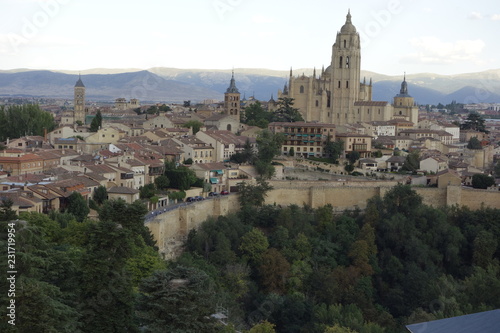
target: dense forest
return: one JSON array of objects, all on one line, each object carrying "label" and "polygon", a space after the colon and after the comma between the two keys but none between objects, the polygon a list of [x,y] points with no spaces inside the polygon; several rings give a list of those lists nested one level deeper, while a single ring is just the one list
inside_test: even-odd
[{"label": "dense forest", "polygon": [[[120,201],[105,201],[99,209],[100,222],[85,220],[78,222],[69,212],[47,216],[33,213],[21,215],[16,226],[16,263],[18,271],[16,289],[16,331],[3,320],[0,327],[1,332],[195,332],[405,332],[405,324],[500,308],[500,210],[485,208],[475,211],[460,207],[434,208],[422,204],[422,198],[408,186],[396,186],[382,198],[371,198],[366,210],[334,214],[331,205],[314,209],[310,207],[263,205],[268,183],[262,182],[255,185],[240,185],[240,211],[236,214],[209,219],[198,230],[189,232],[184,253],[174,261],[166,262],[159,258],[148,230],[143,225],[144,207],[138,203],[130,205]],[[0,209],[0,221],[10,221],[17,218],[5,203]],[[6,309],[8,281],[0,281],[2,308]],[[6,251],[6,237],[2,237],[2,252]],[[2,222],[2,233],[6,234],[8,223]],[[8,271],[2,259],[3,271]]]}]

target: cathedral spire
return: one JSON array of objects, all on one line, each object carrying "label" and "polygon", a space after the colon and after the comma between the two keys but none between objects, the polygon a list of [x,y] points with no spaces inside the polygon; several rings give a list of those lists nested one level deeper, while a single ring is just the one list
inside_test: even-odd
[{"label": "cathedral spire", "polygon": [[290,76],[291,78],[293,74],[292,73],[292,67],[290,67]]},{"label": "cathedral spire", "polygon": [[404,79],[402,83],[401,84],[400,95],[408,95],[408,89],[406,79],[406,74],[404,71]]},{"label": "cathedral spire", "polygon": [[232,70],[232,76],[230,82],[230,84],[226,91],[226,93],[239,93],[239,92],[235,84],[234,74],[234,70]]}]

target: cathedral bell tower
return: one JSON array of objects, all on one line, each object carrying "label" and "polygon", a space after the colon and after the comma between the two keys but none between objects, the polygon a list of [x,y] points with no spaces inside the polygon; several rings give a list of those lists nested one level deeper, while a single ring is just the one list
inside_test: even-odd
[{"label": "cathedral bell tower", "polygon": [[229,86],[226,91],[224,95],[224,107],[226,115],[232,116],[235,120],[240,121],[240,93],[235,84],[234,71],[233,71]]},{"label": "cathedral bell tower", "polygon": [[333,102],[330,109],[331,118],[330,122],[337,124],[346,124],[354,121],[354,103],[359,99],[360,81],[361,54],[360,37],[351,21],[351,15],[349,11],[346,17],[346,21],[339,32],[337,33],[336,40],[332,48],[331,71],[331,90],[333,93]]},{"label": "cathedral bell tower", "polygon": [[400,93],[394,97],[393,106],[394,110],[393,119],[403,119],[417,124],[418,120],[418,108],[415,104],[414,98],[408,94],[408,86],[406,80],[405,74],[401,86]]},{"label": "cathedral bell tower", "polygon": [[86,114],[85,109],[85,89],[86,89],[81,79],[81,78],[80,74],[78,80],[76,83],[74,87],[74,118],[75,124],[77,121],[81,121],[83,125],[84,123],[85,125],[85,118]]}]

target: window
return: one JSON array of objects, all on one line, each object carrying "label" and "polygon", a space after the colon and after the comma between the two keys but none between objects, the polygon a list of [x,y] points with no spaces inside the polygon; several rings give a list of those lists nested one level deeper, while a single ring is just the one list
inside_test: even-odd
[{"label": "window", "polygon": [[349,58],[347,55],[346,60],[346,68],[349,68],[350,64],[349,63]]},{"label": "window", "polygon": [[338,81],[338,88],[341,88],[341,81]]},{"label": "window", "polygon": [[346,88],[349,88],[349,81],[346,81]]},{"label": "window", "polygon": [[320,106],[319,105],[319,101],[317,99],[315,103],[316,107]]},{"label": "window", "polygon": [[300,88],[300,93],[304,93],[304,86],[301,85]]},{"label": "window", "polygon": [[346,40],[344,40],[344,48],[346,48]]},{"label": "window", "polygon": [[339,68],[342,68],[343,66],[343,58],[344,57],[340,56],[339,63]]}]

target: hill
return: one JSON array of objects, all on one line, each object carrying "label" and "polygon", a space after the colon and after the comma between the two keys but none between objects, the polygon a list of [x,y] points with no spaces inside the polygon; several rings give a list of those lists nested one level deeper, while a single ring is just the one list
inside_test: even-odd
[{"label": "hill", "polygon": [[[153,101],[174,102],[181,102],[185,100],[200,101],[207,99],[221,100],[231,77],[231,70],[184,69],[156,67],[147,70],[131,69],[89,69],[81,72],[83,81],[87,88],[87,96],[88,100],[113,102],[118,97],[137,98],[143,102]],[[500,102],[500,70],[490,70],[485,72],[454,75],[440,75],[429,73],[410,74],[406,76],[410,93],[419,104],[446,104],[454,100],[461,103]],[[77,79],[77,71],[56,71],[18,69],[0,71],[0,96],[32,96],[66,98],[71,99],[73,95],[73,86]],[[249,68],[234,68],[237,87],[244,97],[254,96],[261,100],[268,100],[272,95],[276,98],[278,90],[288,81],[289,71]],[[362,70],[361,77],[373,80],[373,100],[381,100],[390,101],[399,92],[402,76],[391,76]],[[313,68],[293,69],[293,75],[312,75]]]}]

